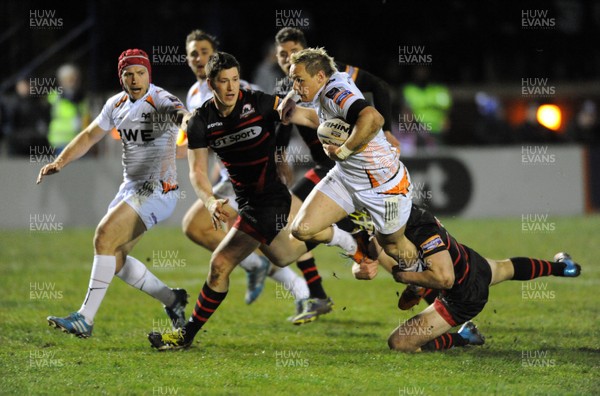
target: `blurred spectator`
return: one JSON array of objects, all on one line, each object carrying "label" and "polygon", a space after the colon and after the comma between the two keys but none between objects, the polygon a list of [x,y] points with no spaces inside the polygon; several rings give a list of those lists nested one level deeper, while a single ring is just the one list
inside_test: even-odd
[{"label": "blurred spectator", "polygon": [[13,156],[30,156],[33,150],[43,151],[42,147],[48,147],[48,142],[45,136],[48,122],[48,108],[37,96],[31,95],[29,79],[20,79],[15,86],[15,95],[7,97],[3,100],[3,120],[2,120],[8,155]]},{"label": "blurred spectator", "polygon": [[600,121],[598,117],[597,105],[592,100],[585,100],[580,109],[573,119],[569,124],[567,128],[567,136],[571,139],[579,143],[594,145],[600,144]]},{"label": "blurred spectator", "polygon": [[417,146],[421,147],[425,146],[428,150],[434,149],[443,143],[445,133],[449,128],[449,113],[451,108],[452,102],[451,96],[449,90],[445,85],[438,83],[434,83],[430,81],[430,67],[421,65],[417,65],[413,70],[413,82],[405,85],[402,90],[402,94],[405,107],[404,115],[404,124],[410,125],[415,132]]},{"label": "blurred spectator", "polygon": [[76,66],[69,64],[64,64],[57,71],[57,76],[59,88],[48,95],[48,101],[51,106],[51,119],[48,131],[48,140],[50,144],[55,150],[55,155],[58,155],[77,134],[89,124],[90,120],[89,108],[87,99],[81,89],[81,74],[79,70]]},{"label": "blurred spectator", "polygon": [[256,69],[252,77],[252,81],[265,92],[270,93],[274,91],[278,79],[285,77],[277,62],[275,46],[270,40],[265,46],[263,50],[263,59]]},{"label": "blurred spectator", "polygon": [[511,131],[511,126],[506,122],[505,117],[504,109],[500,101],[497,97],[488,94],[484,92],[478,92],[475,96],[475,102],[477,106],[477,118],[473,132],[473,144],[494,145],[510,144],[514,141],[514,137]]}]

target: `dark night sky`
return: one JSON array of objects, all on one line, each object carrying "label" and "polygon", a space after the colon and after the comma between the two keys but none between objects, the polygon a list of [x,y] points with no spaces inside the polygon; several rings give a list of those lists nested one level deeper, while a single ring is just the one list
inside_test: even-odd
[{"label": "dark night sky", "polygon": [[[240,61],[247,79],[261,59],[265,45],[270,43],[286,18],[278,17],[282,11],[299,13],[310,45],[322,45],[339,60],[361,66],[383,77],[394,85],[410,79],[410,67],[398,65],[398,46],[424,46],[425,52],[432,56],[431,68],[437,79],[453,84],[498,82],[519,83],[521,76],[540,76],[562,81],[582,81],[598,78],[600,71],[600,51],[595,38],[599,37],[600,1],[559,1],[531,2],[473,1],[328,1],[179,1],[175,2],[123,1],[38,2],[8,0],[0,4],[2,67],[4,81],[53,44],[57,42],[90,15],[96,15],[94,27],[50,57],[31,73],[37,76],[49,76],[62,62],[73,60],[88,70],[88,76],[93,78],[90,88],[108,92],[119,87],[116,77],[116,59],[123,49],[137,47],[145,49],[149,54],[157,47],[178,47],[178,54],[185,54],[184,41],[189,30],[200,28],[218,36],[223,50],[233,53]],[[157,65],[154,69],[154,81],[173,90],[187,88],[194,79],[185,65]],[[528,9],[548,10],[547,18],[554,18],[556,25],[553,29],[523,29],[521,12]],[[63,26],[59,29],[33,29],[30,25],[30,10],[55,10],[54,18],[62,18]]]}]

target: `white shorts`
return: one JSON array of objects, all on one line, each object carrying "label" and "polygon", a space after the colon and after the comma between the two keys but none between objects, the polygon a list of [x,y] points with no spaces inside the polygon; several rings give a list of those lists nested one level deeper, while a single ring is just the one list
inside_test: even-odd
[{"label": "white shorts", "polygon": [[[412,204],[412,186],[408,172],[405,167],[401,167],[397,175],[385,183],[377,187],[360,191],[354,191],[351,185],[345,183],[346,179],[337,166],[330,170],[326,176],[319,182],[315,188],[326,195],[338,204],[346,213],[350,214],[358,210],[366,210],[372,219],[376,230],[380,233],[386,235],[392,234],[402,228],[407,222],[410,215]],[[403,194],[396,191],[400,185],[408,185],[408,193]]]},{"label": "white shorts", "polygon": [[163,194],[163,187],[159,181],[148,181],[146,182],[125,182],[120,185],[118,193],[108,207],[109,211],[124,200],[139,216],[148,230],[159,222],[164,220],[171,216],[176,206],[179,195],[176,190],[171,190]]},{"label": "white shorts", "polygon": [[238,204],[236,200],[236,196],[231,182],[228,177],[224,178],[221,178],[219,182],[213,187],[213,192],[216,198],[221,199],[229,199],[228,204],[238,213]]}]

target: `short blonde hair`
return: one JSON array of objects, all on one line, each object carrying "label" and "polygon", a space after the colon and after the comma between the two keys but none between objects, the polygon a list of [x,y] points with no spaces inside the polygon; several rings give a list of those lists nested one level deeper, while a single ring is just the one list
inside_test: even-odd
[{"label": "short blonde hair", "polygon": [[312,78],[318,71],[323,71],[328,78],[337,71],[334,60],[331,56],[329,56],[323,47],[318,47],[316,48],[306,48],[291,55],[291,64],[304,64],[307,71]]}]

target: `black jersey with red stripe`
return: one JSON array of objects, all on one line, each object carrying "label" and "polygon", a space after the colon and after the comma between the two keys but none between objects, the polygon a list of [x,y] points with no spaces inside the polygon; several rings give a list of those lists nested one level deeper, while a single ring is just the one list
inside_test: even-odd
[{"label": "black jersey with red stripe", "polygon": [[469,257],[472,255],[472,250],[468,247],[457,242],[449,233],[437,219],[436,217],[426,210],[413,204],[411,209],[411,213],[406,226],[405,233],[406,237],[415,245],[419,253],[424,259],[436,253],[444,250],[448,250],[454,266],[455,279],[453,287],[445,292],[460,293],[460,291],[469,286],[472,280],[470,268],[473,264]]},{"label": "black jersey with red stripe", "polygon": [[211,148],[217,155],[226,167],[237,196],[249,197],[255,195],[259,195],[275,187],[280,188],[282,183],[277,174],[275,159],[275,121],[279,121],[279,116],[276,110],[280,100],[277,96],[269,95],[259,91],[248,91],[241,89],[234,110],[226,117],[221,117],[212,98],[196,110],[188,125],[188,145],[189,149],[204,148]]}]

